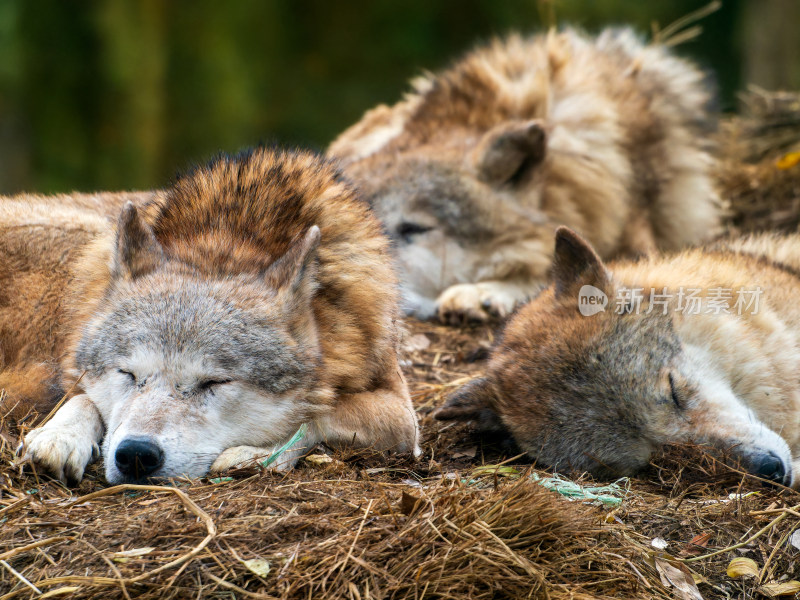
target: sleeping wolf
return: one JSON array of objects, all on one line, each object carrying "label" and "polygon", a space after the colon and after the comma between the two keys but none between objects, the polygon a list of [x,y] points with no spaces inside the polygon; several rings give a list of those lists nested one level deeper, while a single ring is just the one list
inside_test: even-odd
[{"label": "sleeping wolf", "polygon": [[0,304],[0,341],[3,351],[0,384],[6,391],[5,409],[36,403],[42,411],[68,389],[73,395],[48,423],[25,436],[23,457],[63,479],[79,480],[101,441],[107,481],[114,483],[181,475],[198,476],[266,455],[307,423],[307,435],[280,460],[289,467],[307,447],[321,441],[418,453],[416,419],[397,359],[397,294],[387,244],[378,222],[330,164],[310,153],[258,150],[236,157],[223,157],[181,178],[140,207],[125,204],[115,229],[93,208],[60,207],[41,197],[8,199],[0,204],[0,272],[3,300]]},{"label": "sleeping wolf", "polygon": [[445,320],[484,320],[491,314],[503,316],[547,283],[556,226],[564,224],[582,233],[604,258],[647,253],[655,249],[673,250],[705,240],[717,233],[718,208],[709,173],[712,162],[707,147],[709,94],[698,69],[659,46],[644,46],[630,30],[610,30],[593,39],[570,30],[526,39],[513,36],[472,52],[448,70],[414,81],[414,91],[396,105],[376,107],[334,141],[328,151],[364,191],[395,242],[407,312],[425,319],[438,314]]},{"label": "sleeping wolf", "polygon": [[800,483],[800,257],[800,235],[781,237],[764,235],[688,251],[670,257],[605,265],[585,241],[563,227],[556,233],[554,284],[512,318],[492,355],[486,376],[472,382],[453,395],[438,413],[439,419],[475,419],[487,426],[506,427],[525,451],[544,465],[605,475],[629,474],[646,465],[652,452],[663,444],[693,441],[733,451],[751,473],[795,487]]}]

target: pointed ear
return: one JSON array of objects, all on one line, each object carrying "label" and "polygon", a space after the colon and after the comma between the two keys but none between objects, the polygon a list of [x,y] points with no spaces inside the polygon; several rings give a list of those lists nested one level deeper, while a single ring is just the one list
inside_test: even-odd
[{"label": "pointed ear", "polygon": [[494,128],[485,134],[475,151],[474,158],[475,166],[479,177],[486,182],[500,184],[511,180],[524,169],[537,165],[546,157],[546,134],[541,120],[507,122]]},{"label": "pointed ear", "polygon": [[606,290],[611,279],[610,274],[599,257],[590,245],[576,233],[563,225],[556,230],[553,269],[553,277],[556,299],[568,295],[575,291],[576,285],[592,285],[602,290]]},{"label": "pointed ear", "polygon": [[450,420],[473,421],[478,429],[482,431],[501,431],[506,429],[496,412],[491,407],[491,399],[495,393],[493,386],[486,377],[471,380],[447,398],[445,405],[436,410],[432,415],[438,420]]},{"label": "pointed ear", "polygon": [[122,209],[117,225],[116,248],[113,266],[114,275],[132,279],[150,272],[159,266],[164,261],[164,253],[151,228],[141,218],[135,205],[129,200]]},{"label": "pointed ear", "polygon": [[265,274],[268,284],[273,288],[287,292],[298,298],[309,301],[316,287],[317,253],[321,235],[319,227],[315,225],[310,227],[303,237],[292,244],[285,254],[272,263]]}]

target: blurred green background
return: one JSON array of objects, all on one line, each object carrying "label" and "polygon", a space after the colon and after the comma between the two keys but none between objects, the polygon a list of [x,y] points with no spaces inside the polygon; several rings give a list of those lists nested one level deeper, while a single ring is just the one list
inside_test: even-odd
[{"label": "blurred green background", "polygon": [[[262,141],[322,148],[373,104],[398,100],[411,76],[441,68],[482,40],[514,30],[530,33],[546,27],[554,20],[595,31],[606,25],[632,24],[648,35],[654,23],[663,26],[706,4],[708,0],[235,0],[0,0],[0,193],[146,188],[164,185],[176,171],[221,151],[233,151]],[[722,9],[702,20],[703,35],[677,48],[716,74],[723,110],[735,108],[735,93],[748,81],[771,87],[798,87],[800,47],[796,30],[800,19],[799,0],[725,0]]]}]

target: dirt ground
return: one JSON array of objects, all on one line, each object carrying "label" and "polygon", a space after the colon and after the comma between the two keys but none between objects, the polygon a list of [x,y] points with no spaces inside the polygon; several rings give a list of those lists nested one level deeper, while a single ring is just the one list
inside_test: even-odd
[{"label": "dirt ground", "polygon": [[[766,486],[691,448],[673,449],[655,459],[651,468],[636,479],[619,482],[618,504],[597,505],[571,501],[535,482],[552,474],[534,469],[506,439],[483,440],[466,426],[437,423],[429,415],[449,391],[484,368],[493,328],[460,329],[410,321],[404,363],[422,424],[424,456],[418,460],[362,454],[338,455],[318,451],[288,475],[255,469],[232,472],[229,478],[174,481],[177,492],[162,488],[106,487],[96,465],[76,490],[13,466],[11,434],[3,442],[0,470],[0,599],[62,596],[73,598],[545,598],[689,598],[756,597],[774,584],[800,577],[791,533],[800,525],[800,493]],[[725,574],[732,557],[751,558],[759,570],[754,577],[734,579]],[[703,556],[743,542],[742,547]],[[583,486],[609,484],[582,479]]]}]

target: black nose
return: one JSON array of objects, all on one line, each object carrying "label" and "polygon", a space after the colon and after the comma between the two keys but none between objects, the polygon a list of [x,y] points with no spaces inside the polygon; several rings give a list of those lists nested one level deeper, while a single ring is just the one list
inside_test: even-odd
[{"label": "black nose", "polygon": [[780,483],[784,483],[787,475],[785,465],[778,455],[771,451],[756,458],[754,462],[755,470],[755,474],[763,478]]},{"label": "black nose", "polygon": [[133,479],[141,479],[156,471],[164,462],[163,453],[157,444],[147,439],[126,438],[119,445],[115,453],[115,462],[117,467],[122,474]]}]

